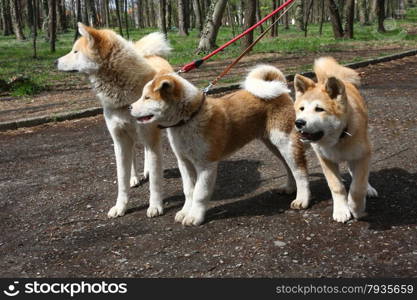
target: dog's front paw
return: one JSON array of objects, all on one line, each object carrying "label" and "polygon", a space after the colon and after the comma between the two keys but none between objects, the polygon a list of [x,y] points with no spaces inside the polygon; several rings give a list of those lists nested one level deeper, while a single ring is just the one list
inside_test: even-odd
[{"label": "dog's front paw", "polygon": [[159,216],[163,214],[163,209],[162,205],[158,205],[154,206],[149,206],[149,208],[147,210],[147,217],[151,218]]},{"label": "dog's front paw", "polygon": [[205,210],[192,210],[187,214],[186,214],[182,221],[182,225],[187,226],[196,226],[201,225],[204,221]]},{"label": "dog's front paw", "polygon": [[333,215],[333,219],[338,222],[344,223],[351,219],[351,213],[348,206],[344,205],[342,205],[344,206],[334,207]]},{"label": "dog's front paw", "polygon": [[114,218],[122,216],[125,214],[126,208],[125,206],[119,206],[115,205],[109,210],[108,214],[107,214],[109,218]]},{"label": "dog's front paw", "polygon": [[309,204],[309,200],[296,199],[292,201],[290,207],[293,209],[304,209],[308,208]]},{"label": "dog's front paw", "polygon": [[370,197],[378,197],[378,193],[376,189],[374,188],[369,184],[368,183],[367,190],[367,196]]},{"label": "dog's front paw", "polygon": [[187,212],[183,210],[181,210],[177,212],[175,216],[175,222],[179,223],[183,223],[182,222],[186,216],[187,214]]}]

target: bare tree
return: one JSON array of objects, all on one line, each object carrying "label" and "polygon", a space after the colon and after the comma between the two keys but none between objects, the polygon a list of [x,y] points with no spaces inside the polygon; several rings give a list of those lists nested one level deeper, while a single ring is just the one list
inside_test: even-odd
[{"label": "bare tree", "polygon": [[128,2],[129,1],[125,0],[124,7],[125,22],[126,30],[127,39],[130,39],[129,32],[129,26],[128,9]]},{"label": "bare tree", "polygon": [[22,24],[20,20],[20,16],[21,14],[19,5],[18,0],[11,0],[10,4],[12,21],[13,29],[17,40],[22,41],[26,39],[23,32],[23,28]]},{"label": "bare tree", "polygon": [[351,39],[353,38],[354,34],[354,22],[355,4],[355,0],[346,0],[345,9],[345,26],[344,37]]},{"label": "bare tree", "polygon": [[50,46],[50,50],[51,52],[55,52],[56,36],[56,0],[49,0],[48,4],[49,10],[49,28]]},{"label": "bare tree", "polygon": [[340,16],[338,7],[335,2],[334,0],[326,0],[327,5],[329,10],[331,24],[332,24],[333,33],[335,38],[342,38],[343,36],[343,29]]},{"label": "bare tree", "polygon": [[120,35],[123,36],[123,30],[121,18],[121,13],[119,0],[115,0],[116,13],[117,19],[119,30]]},{"label": "bare tree", "polygon": [[158,24],[159,30],[165,34],[165,36],[167,35],[166,16],[166,0],[158,0]]},{"label": "bare tree", "polygon": [[12,21],[11,19],[10,4],[9,0],[1,0],[1,15],[3,26],[3,35],[7,36],[13,34]]},{"label": "bare tree", "polygon": [[305,30],[304,23],[304,4],[305,0],[297,0],[296,4],[295,17],[297,27],[299,30],[303,31]]},{"label": "bare tree", "polygon": [[[251,0],[247,0],[246,3],[244,18],[244,28],[246,29],[250,27],[255,24],[256,18],[256,1]],[[253,42],[253,31],[251,31],[243,37],[242,42],[242,47],[245,48],[249,47]]]},{"label": "bare tree", "polygon": [[38,1],[36,0],[29,0],[30,4],[31,2],[32,23],[31,21],[32,27],[32,47],[33,51],[32,56],[33,58],[37,58],[37,23],[38,5]]},{"label": "bare tree", "polygon": [[369,1],[365,0],[359,0],[358,3],[358,7],[360,24],[363,25],[369,25],[369,12],[370,8],[369,5]]},{"label": "bare tree", "polygon": [[201,10],[200,0],[192,0],[193,8],[195,16],[196,28],[198,31],[198,32],[200,36],[203,29],[203,20]]},{"label": "bare tree", "polygon": [[212,49],[216,47],[216,40],[219,28],[220,28],[222,17],[224,13],[227,2],[227,0],[213,0],[210,5],[207,12],[205,24],[202,36],[201,36],[198,48],[197,53],[210,51]]},{"label": "bare tree", "polygon": [[375,6],[377,16],[378,18],[378,32],[383,33],[387,32],[386,31],[384,26],[385,14],[385,0],[376,0],[376,8]]},{"label": "bare tree", "polygon": [[186,0],[178,0],[178,34],[183,36],[188,35],[188,31],[186,19],[186,9],[187,5],[186,4]]}]

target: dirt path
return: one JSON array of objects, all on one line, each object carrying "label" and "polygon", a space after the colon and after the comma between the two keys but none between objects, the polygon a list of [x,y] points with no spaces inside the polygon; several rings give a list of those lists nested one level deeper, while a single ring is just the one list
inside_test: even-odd
[{"label": "dirt path", "polygon": [[[372,163],[371,182],[379,192],[380,198],[368,200],[367,209],[370,215],[365,220],[339,224],[331,220],[332,205],[328,188],[314,157],[309,153],[311,189],[314,197],[312,207],[304,211],[289,210],[289,204],[293,197],[276,194],[277,186],[285,182],[283,169],[266,149],[258,142],[253,142],[221,165],[215,193],[205,225],[195,228],[186,228],[174,223],[174,216],[183,202],[181,182],[174,158],[168,145],[164,144],[166,214],[156,219],[145,218],[148,184],[131,190],[132,201],[127,216],[113,220],[106,219],[107,210],[114,204],[116,193],[114,157],[110,138],[101,116],[92,118],[0,133],[0,230],[0,274],[4,277],[42,276],[65,277],[93,276],[97,277],[298,277],[417,277],[417,151],[416,147],[417,131],[417,56],[398,61],[362,69],[365,75],[362,91],[369,103],[371,136],[375,151]],[[344,177],[349,181],[345,170]]]},{"label": "dirt path", "polygon": [[[28,98],[0,97],[0,122],[12,121],[24,118],[29,118],[48,115],[53,116],[57,114],[72,112],[88,108],[98,107],[99,103],[94,94],[90,89],[87,78],[81,85],[83,76],[72,73],[68,75],[68,81],[56,86],[56,90],[45,92],[33,97]],[[236,67],[234,67],[229,75],[219,82],[219,86],[241,81],[252,66],[262,63],[272,64],[278,67],[286,74],[291,74],[309,70],[313,61],[312,57],[308,56],[292,55],[284,55],[276,53],[264,53],[245,57]],[[379,57],[383,55],[393,54],[407,50],[409,49],[394,46],[371,49],[346,49],[346,51],[340,51],[321,53],[315,53],[314,57],[326,55],[331,55],[335,57],[340,61],[345,63]],[[224,60],[220,61],[214,59],[208,62],[200,69],[185,74],[183,76],[199,86],[204,87],[220,73],[231,60]]]}]

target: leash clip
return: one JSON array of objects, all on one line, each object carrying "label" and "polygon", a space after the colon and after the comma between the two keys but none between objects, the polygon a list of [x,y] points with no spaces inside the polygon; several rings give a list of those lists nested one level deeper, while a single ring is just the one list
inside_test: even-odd
[{"label": "leash clip", "polygon": [[210,83],[207,87],[202,90],[205,95],[206,95],[213,86],[213,83]]}]

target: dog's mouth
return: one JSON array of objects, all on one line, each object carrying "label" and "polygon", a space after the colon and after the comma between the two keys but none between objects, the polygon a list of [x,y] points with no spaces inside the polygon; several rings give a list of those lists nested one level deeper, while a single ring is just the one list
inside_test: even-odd
[{"label": "dog's mouth", "polygon": [[137,120],[138,123],[149,123],[154,117],[154,115],[145,115],[147,116],[138,117]]},{"label": "dog's mouth", "polygon": [[312,142],[320,140],[323,137],[324,133],[323,131],[319,131],[314,133],[309,133],[304,131],[300,131],[301,137],[302,140],[307,141],[312,141]]}]

